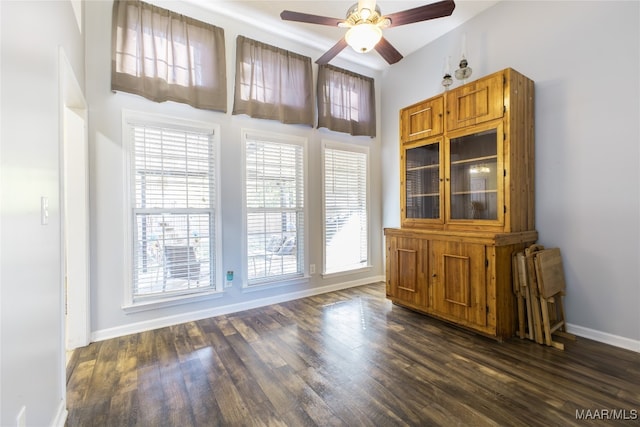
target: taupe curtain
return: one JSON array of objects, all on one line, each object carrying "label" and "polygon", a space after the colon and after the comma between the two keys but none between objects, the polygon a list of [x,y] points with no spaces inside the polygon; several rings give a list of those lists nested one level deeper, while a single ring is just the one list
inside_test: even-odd
[{"label": "taupe curtain", "polygon": [[134,93],[156,102],[163,102],[169,100],[188,104],[196,108],[227,112],[226,88],[226,71],[224,29],[139,1],[115,0],[113,6],[112,39],[112,73],[111,82],[112,90]]},{"label": "taupe curtain", "polygon": [[376,123],[374,79],[329,65],[320,65],[318,70],[317,91],[318,115],[318,127],[325,127],[332,130],[357,135],[376,137]]},{"label": "taupe curtain", "polygon": [[236,76],[233,114],[246,114],[252,117],[257,118],[278,120],[284,123],[313,125],[314,116],[313,105],[313,90],[311,58],[253,40],[242,36],[238,36],[236,50]]}]

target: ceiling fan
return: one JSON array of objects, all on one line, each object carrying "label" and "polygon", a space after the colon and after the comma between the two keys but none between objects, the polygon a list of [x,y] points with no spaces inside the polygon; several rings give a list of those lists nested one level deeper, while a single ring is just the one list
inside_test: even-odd
[{"label": "ceiling fan", "polygon": [[326,64],[344,49],[348,45],[358,52],[364,53],[374,49],[391,65],[403,59],[403,55],[382,36],[382,29],[424,21],[451,15],[455,7],[454,0],[443,0],[430,4],[394,13],[383,15],[375,0],[359,0],[357,4],[352,5],[347,12],[345,20],[285,10],[280,15],[281,19],[291,21],[331,26],[336,26],[349,29],[344,36],[315,62],[321,64]]}]

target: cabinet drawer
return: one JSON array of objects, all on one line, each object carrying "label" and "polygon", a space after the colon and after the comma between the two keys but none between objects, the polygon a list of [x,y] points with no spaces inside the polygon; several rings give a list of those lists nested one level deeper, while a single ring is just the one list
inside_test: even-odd
[{"label": "cabinet drawer", "polygon": [[453,130],[503,117],[504,111],[504,75],[500,73],[465,85],[451,91],[446,94],[446,102],[447,130]]},{"label": "cabinet drawer", "polygon": [[442,134],[443,130],[443,118],[444,100],[442,96],[430,99],[401,110],[401,142],[408,143],[432,136]]}]

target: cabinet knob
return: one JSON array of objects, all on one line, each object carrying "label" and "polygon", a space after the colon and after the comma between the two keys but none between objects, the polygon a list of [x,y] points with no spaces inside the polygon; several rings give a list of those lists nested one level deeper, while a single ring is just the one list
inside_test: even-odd
[{"label": "cabinet knob", "polygon": [[434,273],[432,275],[433,278],[437,277],[437,275],[438,274]]}]

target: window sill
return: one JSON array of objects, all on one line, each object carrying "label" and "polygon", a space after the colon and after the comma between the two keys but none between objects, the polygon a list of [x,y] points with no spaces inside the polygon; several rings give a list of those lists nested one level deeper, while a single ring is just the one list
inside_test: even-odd
[{"label": "window sill", "polygon": [[223,291],[208,291],[200,293],[161,298],[157,298],[126,304],[121,307],[125,314],[128,314],[158,309],[184,304],[199,302],[222,297],[224,293]]},{"label": "window sill", "polygon": [[287,279],[259,282],[252,284],[245,283],[242,288],[242,292],[246,293],[270,289],[286,286],[289,286],[302,284],[306,284],[309,282],[310,276],[305,275]]},{"label": "window sill", "polygon": [[335,271],[325,272],[321,274],[321,278],[330,278],[348,275],[356,274],[366,272],[372,269],[372,265],[365,265],[367,266],[360,267],[353,269],[347,270]]}]

